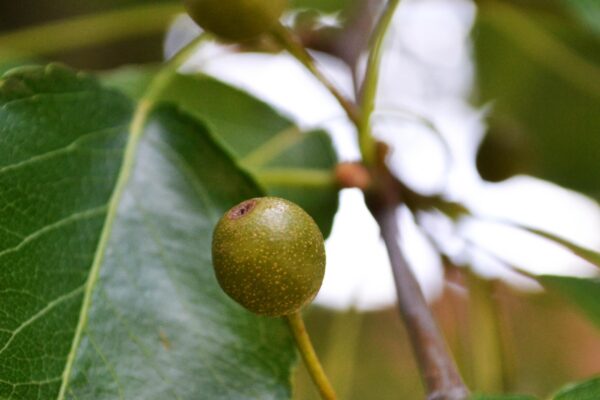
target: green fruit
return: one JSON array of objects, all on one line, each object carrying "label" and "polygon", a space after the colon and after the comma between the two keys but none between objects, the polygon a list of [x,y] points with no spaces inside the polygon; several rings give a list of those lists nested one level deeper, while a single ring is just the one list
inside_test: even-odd
[{"label": "green fruit", "polygon": [[280,198],[270,197],[262,197],[245,201],[232,208],[221,219],[214,230],[212,246],[212,256],[216,277],[223,290],[231,297],[247,309],[259,315],[278,316],[293,314],[312,301],[321,286],[325,269],[325,253],[323,237],[316,223],[302,208],[291,202]]},{"label": "green fruit", "polygon": [[226,39],[238,41],[252,38],[271,29],[276,24],[288,5],[288,0],[183,0],[187,10],[193,20],[204,29]]}]

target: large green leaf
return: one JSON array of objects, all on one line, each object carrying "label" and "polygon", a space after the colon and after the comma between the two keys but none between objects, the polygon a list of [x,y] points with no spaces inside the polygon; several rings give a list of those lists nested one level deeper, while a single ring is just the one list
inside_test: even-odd
[{"label": "large green leaf", "polygon": [[255,317],[227,298],[220,290],[213,275],[210,258],[210,243],[213,226],[221,213],[241,199],[261,194],[252,180],[194,119],[170,107],[159,107],[145,119],[139,109],[132,124],[133,107],[130,100],[116,92],[102,88],[90,77],[53,67],[17,69],[0,82],[0,399],[85,399],[216,399],[247,398],[282,399],[290,397],[289,373],[295,357],[291,340],[281,321]]},{"label": "large green leaf", "polygon": [[554,395],[553,400],[596,400],[600,398],[600,376],[583,382],[570,384],[566,386]]},{"label": "large green leaf", "polygon": [[234,88],[206,75],[176,75],[161,97],[165,101],[175,103],[200,120],[205,122],[239,161],[241,165],[248,169],[266,188],[268,193],[285,197],[298,203],[315,219],[325,236],[329,235],[338,203],[337,187],[333,178],[336,156],[329,136],[323,131],[300,132],[293,122],[276,111],[272,107],[242,91]]},{"label": "large green leaf", "polygon": [[600,278],[588,279],[572,277],[543,275],[537,278],[547,289],[557,292],[566,297],[582,310],[586,314],[590,320],[600,327]]},{"label": "large green leaf", "polygon": [[[518,165],[529,168],[518,172],[532,173],[554,181],[562,185],[599,196],[600,166],[598,161],[600,114],[600,41],[586,30],[569,22],[569,19],[527,12],[507,3],[498,1],[484,2],[473,34],[475,43],[478,78],[478,103],[491,103],[492,109],[490,134],[497,136],[484,143],[484,146],[509,141],[528,148],[517,152],[517,156],[521,155],[527,160],[516,160]],[[504,159],[517,158],[507,154]],[[495,153],[493,148],[488,154]]]}]

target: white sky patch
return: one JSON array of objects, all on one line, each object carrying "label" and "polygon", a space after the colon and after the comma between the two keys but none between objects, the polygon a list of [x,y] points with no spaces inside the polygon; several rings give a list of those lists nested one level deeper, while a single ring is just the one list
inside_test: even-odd
[{"label": "white sky patch", "polygon": [[326,242],[327,260],[326,274],[322,288],[316,299],[317,304],[343,309],[353,306],[362,309],[384,308],[395,301],[395,290],[390,265],[385,247],[380,237],[379,228],[367,209],[361,192],[356,189],[342,190],[340,197],[340,208],[335,218],[332,234]]}]

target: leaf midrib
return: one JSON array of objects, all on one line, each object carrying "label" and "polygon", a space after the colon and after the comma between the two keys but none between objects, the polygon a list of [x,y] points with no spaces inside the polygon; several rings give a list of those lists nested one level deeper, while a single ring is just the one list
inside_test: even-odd
[{"label": "leaf midrib", "polygon": [[107,247],[111,236],[113,224],[115,220],[123,193],[131,175],[140,138],[141,138],[147,117],[154,103],[147,99],[141,99],[137,106],[130,125],[123,159],[115,187],[108,204],[107,212],[103,227],[91,268],[85,285],[84,296],[78,322],[72,344],[62,376],[62,383],[57,398],[59,400],[64,400],[70,377],[84,329],[87,323],[93,293],[106,252]]}]

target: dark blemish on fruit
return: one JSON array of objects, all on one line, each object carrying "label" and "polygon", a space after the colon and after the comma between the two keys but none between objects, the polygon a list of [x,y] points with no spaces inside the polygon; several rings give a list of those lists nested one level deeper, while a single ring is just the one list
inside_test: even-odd
[{"label": "dark blemish on fruit", "polygon": [[254,208],[257,202],[257,199],[252,199],[243,202],[234,208],[230,211],[228,217],[233,220],[238,219],[250,213]]}]

